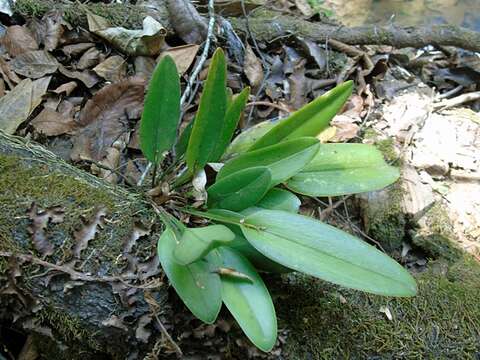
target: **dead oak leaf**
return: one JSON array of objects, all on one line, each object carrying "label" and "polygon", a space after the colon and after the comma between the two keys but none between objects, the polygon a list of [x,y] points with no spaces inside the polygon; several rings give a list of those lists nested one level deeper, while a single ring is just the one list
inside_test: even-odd
[{"label": "dead oak leaf", "polygon": [[35,51],[31,51],[25,52],[17,56],[11,63],[11,67],[16,73],[30,78],[37,79],[49,74],[51,74],[57,71],[59,64],[57,60],[50,54],[44,50],[39,50]]},{"label": "dead oak leaf", "polygon": [[46,77],[33,81],[30,79],[25,79],[21,82],[11,91],[0,99],[0,129],[9,134],[13,134],[17,130],[18,126],[26,120],[37,106],[41,103],[43,95],[46,93],[51,77]]},{"label": "dead oak leaf", "polygon": [[101,51],[93,47],[87,50],[80,58],[77,63],[76,68],[79,70],[83,70],[94,67],[95,66],[103,60],[104,56]]},{"label": "dead oak leaf", "polygon": [[80,258],[81,252],[87,248],[89,241],[93,240],[98,231],[98,229],[102,227],[104,223],[104,219],[106,215],[106,209],[103,208],[96,211],[96,212],[90,221],[83,219],[83,226],[78,230],[74,234],[75,244],[72,251],[74,256],[77,258]]},{"label": "dead oak leaf", "polygon": [[161,60],[164,57],[168,55],[173,59],[176,65],[178,71],[181,76],[186,72],[193,62],[199,49],[199,45],[193,44],[188,44],[184,45],[170,48],[162,52],[158,58],[157,61]]},{"label": "dead oak leaf", "polygon": [[29,218],[32,222],[28,228],[28,230],[31,236],[33,244],[36,250],[39,251],[42,256],[47,256],[52,255],[54,251],[53,246],[49,241],[45,232],[46,228],[49,223],[59,223],[63,222],[64,216],[64,210],[59,206],[51,207],[44,210],[40,210],[35,203],[33,203],[27,213]]},{"label": "dead oak leaf", "polygon": [[125,78],[127,73],[127,63],[121,56],[115,55],[109,57],[93,68],[93,71],[98,75],[108,81],[115,82],[119,81]]},{"label": "dead oak leaf", "polygon": [[76,133],[72,140],[74,145],[71,156],[72,160],[76,161],[83,160],[90,160],[101,161],[107,154],[107,149],[113,146],[116,141],[123,137],[130,131],[128,121],[131,119],[139,118],[143,107],[143,102],[145,86],[145,81],[140,78],[130,78],[119,82],[108,85],[99,91],[89,100],[81,111],[78,124],[80,128]]},{"label": "dead oak leaf", "polygon": [[30,30],[24,26],[14,25],[9,27],[8,27],[4,37],[2,38],[2,42],[10,56],[15,57],[25,52],[29,51],[38,50],[38,44]]},{"label": "dead oak leaf", "polygon": [[99,82],[100,80],[93,71],[89,70],[82,71],[78,71],[70,70],[66,68],[62,65],[60,65],[58,69],[61,74],[69,78],[74,79],[80,80],[87,88],[91,88]]}]

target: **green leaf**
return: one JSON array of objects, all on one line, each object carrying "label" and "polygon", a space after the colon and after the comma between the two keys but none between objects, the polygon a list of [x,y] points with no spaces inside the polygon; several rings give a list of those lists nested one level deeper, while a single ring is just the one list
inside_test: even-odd
[{"label": "green leaf", "polygon": [[300,199],[292,193],[286,190],[274,188],[268,192],[256,206],[261,208],[273,210],[281,210],[294,213],[297,213],[300,207],[301,203]]},{"label": "green leaf", "polygon": [[271,129],[278,124],[280,120],[276,121],[266,120],[255,125],[241,132],[231,143],[227,148],[223,157],[224,159],[233,157],[237,155],[245,152],[260,138]]},{"label": "green leaf", "polygon": [[181,158],[185,153],[188,145],[192,130],[195,119],[192,119],[190,123],[185,127],[180,136],[178,139],[177,143],[175,145],[175,153],[177,158]]},{"label": "green leaf", "polygon": [[186,228],[179,242],[176,246],[173,254],[174,254],[175,261],[181,265],[187,265],[199,260],[206,256],[213,249],[223,245],[226,245],[234,239],[235,235],[229,228],[223,225],[209,225],[209,226],[198,228]]},{"label": "green leaf", "polygon": [[217,317],[221,307],[221,284],[219,276],[214,271],[218,261],[214,259],[214,254],[207,255],[206,259],[201,260],[186,266],[181,265],[174,261],[174,257],[173,253],[177,244],[177,240],[173,231],[169,228],[163,232],[158,242],[158,254],[162,268],[178,294],[189,310],[199,319],[207,323],[213,323]]},{"label": "green leaf", "polygon": [[207,189],[208,197],[208,207],[213,208],[220,208],[235,211],[240,211],[254,205],[261,200],[268,190],[271,182],[271,173],[267,167],[254,167],[241,170],[225,177],[214,184]]},{"label": "green leaf", "polygon": [[272,145],[277,144],[282,141],[308,136],[315,137],[323,130],[328,127],[330,121],[342,107],[352,93],[353,85],[353,81],[348,81],[339,85],[300,109],[274,127],[262,137],[254,143],[250,150],[257,150]]},{"label": "green leaf", "polygon": [[312,196],[336,196],[378,190],[396,181],[400,175],[397,168],[387,165],[381,152],[372,145],[360,144],[321,144],[317,154],[309,164],[287,182],[287,187],[293,191],[302,194]]},{"label": "green leaf", "polygon": [[263,281],[252,265],[244,257],[234,250],[222,246],[218,251],[222,260],[224,267],[229,268],[246,275],[252,280],[252,282],[225,276],[221,276],[222,288],[222,299],[226,306],[249,339],[260,349],[266,352],[270,351],[275,344],[277,336],[277,321],[274,306],[269,293]]},{"label": "green leaf", "polygon": [[186,161],[191,174],[201,170],[207,163],[218,159],[213,159],[216,147],[223,133],[223,126],[227,104],[226,81],[226,63],[223,51],[220,48],[215,51],[211,62],[196,116],[186,152]]},{"label": "green leaf", "polygon": [[319,143],[317,139],[313,138],[299,138],[261,149],[243,154],[227,162],[222,168],[217,176],[217,182],[227,176],[244,169],[261,166],[269,167],[272,177],[270,187],[280,184],[297,173],[312,160],[318,150]]},{"label": "green leaf", "polygon": [[246,105],[251,88],[247,87],[239,94],[234,98],[228,106],[223,123],[223,128],[209,162],[213,162],[217,161],[221,158],[230,142],[240,119],[242,113]]},{"label": "green leaf", "polygon": [[241,228],[247,240],[261,253],[272,260],[292,269],[344,286],[372,293],[389,296],[412,296],[416,294],[416,283],[410,274],[400,265],[383,253],[359,239],[349,234],[316,220],[300,215],[274,210],[261,210],[253,213],[245,218]]},{"label": "green leaf", "polygon": [[143,153],[150,162],[157,164],[161,159],[162,153],[172,148],[176,138],[176,133],[180,116],[180,82],[179,77],[175,63],[170,56],[165,56],[157,65],[152,77],[146,97],[140,125],[140,146]]}]

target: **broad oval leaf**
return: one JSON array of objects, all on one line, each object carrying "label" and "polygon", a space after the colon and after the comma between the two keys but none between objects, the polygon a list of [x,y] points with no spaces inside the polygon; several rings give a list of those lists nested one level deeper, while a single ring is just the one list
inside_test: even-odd
[{"label": "broad oval leaf", "polygon": [[273,188],[268,192],[256,206],[261,208],[273,210],[281,210],[294,213],[297,213],[300,207],[301,203],[300,199],[295,195],[289,191],[282,189],[277,188]]},{"label": "broad oval leaf", "polygon": [[308,136],[316,137],[321,131],[328,127],[330,121],[338,112],[352,93],[353,85],[353,81],[347,81],[337,86],[300,109],[274,127],[257,141],[253,145],[249,150],[255,150],[276,144],[282,141]]},{"label": "broad oval leaf", "polygon": [[217,161],[221,158],[225,151],[232,138],[239,121],[242,113],[246,105],[251,88],[247,87],[230,102],[227,108],[222,126],[222,130],[219,138],[214,149],[211,157],[208,162],[213,162]]},{"label": "broad oval leaf", "polygon": [[385,161],[381,152],[372,145],[362,144],[322,144],[313,160],[286,183],[287,187],[293,191],[302,194],[312,196],[334,196],[366,192],[380,189],[396,181],[400,175],[398,169],[389,165]]},{"label": "broad oval leaf", "polygon": [[158,64],[153,74],[145,100],[140,127],[140,146],[143,153],[149,161],[156,164],[160,161],[162,153],[170,149],[173,145],[175,141],[178,124],[180,117],[180,80],[175,63],[170,56],[165,56]]},{"label": "broad oval leaf", "polygon": [[235,270],[235,271],[246,275],[253,281],[247,281],[228,276],[221,276],[222,288],[222,299],[226,306],[249,339],[260,349],[266,352],[270,351],[275,344],[277,336],[277,321],[274,306],[269,293],[263,281],[252,265],[248,261],[245,257],[232,249],[222,247],[218,249],[224,267]]},{"label": "broad oval leaf", "polygon": [[213,158],[217,144],[223,132],[223,127],[227,104],[226,79],[226,60],[223,52],[220,48],[215,51],[210,65],[206,82],[200,99],[199,108],[195,118],[186,153],[186,162],[191,174],[195,173],[209,162],[218,160]]},{"label": "broad oval leaf", "polygon": [[198,228],[188,228],[184,231],[179,243],[176,246],[173,253],[176,262],[182,265],[187,265],[199,260],[206,256],[213,249],[223,245],[226,245],[234,240],[235,234],[227,227],[223,225],[209,225],[209,226]]},{"label": "broad oval leaf", "polygon": [[269,167],[272,177],[270,187],[277,185],[285,181],[303,169],[313,158],[318,150],[319,143],[317,139],[305,137],[284,142],[261,149],[243,154],[227,162],[218,173],[217,178],[217,182],[227,176],[244,169],[261,166]]},{"label": "broad oval leaf", "polygon": [[278,124],[280,120],[274,121],[270,120],[266,120],[255,125],[243,131],[236,137],[234,139],[227,148],[223,157],[225,159],[231,158],[237,155],[248,151],[256,141]]},{"label": "broad oval leaf", "polygon": [[416,294],[416,283],[412,276],[399,264],[383,253],[359,239],[351,235],[324,223],[304,216],[275,210],[261,210],[247,216],[241,228],[247,240],[260,252],[267,257],[289,268],[347,287],[381,295],[392,296],[412,296]]},{"label": "broad oval leaf", "polygon": [[174,261],[174,257],[173,253],[177,244],[174,232],[170,228],[163,232],[158,242],[158,253],[161,265],[165,273],[179,296],[191,312],[199,319],[207,323],[213,323],[217,317],[221,307],[221,282],[219,276],[214,272],[216,264],[213,258],[209,256],[205,259],[196,262],[186,266],[181,265]]},{"label": "broad oval leaf", "polygon": [[208,197],[208,206],[211,208],[220,208],[235,211],[240,211],[254,205],[262,199],[269,189],[271,181],[271,173],[267,167],[254,167],[241,170],[225,177],[219,180],[207,189]]}]

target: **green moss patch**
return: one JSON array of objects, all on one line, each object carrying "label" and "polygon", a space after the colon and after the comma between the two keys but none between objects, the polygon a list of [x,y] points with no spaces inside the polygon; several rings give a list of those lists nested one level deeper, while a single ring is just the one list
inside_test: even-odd
[{"label": "green moss patch", "polygon": [[[284,327],[289,333],[283,356],[288,359],[330,359],[347,358],[362,359],[378,357],[384,359],[477,359],[480,353],[480,308],[477,303],[480,296],[480,266],[470,259],[460,261],[450,266],[444,272],[446,265],[439,263],[433,264],[427,272],[417,277],[419,289],[418,295],[414,298],[392,299],[339,288],[314,279],[306,278],[300,275],[289,275],[288,296],[276,302],[280,320],[280,328]],[[388,320],[385,314],[381,312],[382,307],[387,307],[393,316],[393,320]]]}]

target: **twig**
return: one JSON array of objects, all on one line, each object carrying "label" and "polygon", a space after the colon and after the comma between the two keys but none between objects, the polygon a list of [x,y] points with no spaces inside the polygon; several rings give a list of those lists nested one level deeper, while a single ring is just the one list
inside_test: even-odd
[{"label": "twig", "polygon": [[281,111],[288,113],[292,111],[284,106],[266,101],[254,101],[246,104],[246,107],[252,106],[265,106],[275,108]]},{"label": "twig", "polygon": [[190,93],[192,87],[195,80],[202,69],[203,65],[207,59],[208,55],[209,48],[214,36],[215,15],[214,14],[214,0],[209,0],[208,4],[209,20],[207,36],[203,51],[200,58],[187,83],[187,87],[182,95],[180,103],[182,107]]},{"label": "twig", "polygon": [[445,99],[457,94],[457,93],[461,91],[464,87],[463,85],[458,85],[458,86],[444,93],[437,95],[436,99],[439,100]]},{"label": "twig", "polygon": [[441,102],[434,104],[433,105],[434,110],[441,110],[449,108],[469,102],[479,100],[480,98],[480,91],[476,91],[478,92],[472,92],[464,94],[461,95],[451,99],[445,100]]}]

